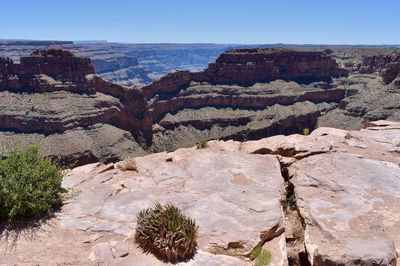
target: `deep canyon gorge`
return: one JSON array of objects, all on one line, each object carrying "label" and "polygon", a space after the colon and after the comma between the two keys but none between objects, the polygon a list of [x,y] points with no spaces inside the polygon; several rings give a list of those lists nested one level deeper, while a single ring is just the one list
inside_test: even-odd
[{"label": "deep canyon gorge", "polygon": [[[30,55],[16,59],[4,58],[0,59],[1,89],[0,135],[7,143],[22,142],[38,142],[47,155],[57,158],[63,163],[79,165],[98,161],[109,162],[160,151],[172,151],[181,147],[190,147],[202,140],[218,139],[225,140],[255,140],[265,137],[281,134],[303,133],[305,129],[311,131],[320,126],[328,126],[346,129],[360,129],[364,122],[383,119],[400,120],[399,92],[400,53],[396,49],[382,48],[319,48],[256,48],[232,49],[223,53],[205,69],[197,72],[181,71],[170,73],[144,86],[125,87],[105,80],[94,73],[102,66],[94,67],[90,59],[78,57],[65,49],[57,48],[32,51]],[[18,46],[11,50],[12,45],[3,47],[3,51],[26,51],[33,47]],[[7,150],[7,145],[3,142],[3,149]]]}]

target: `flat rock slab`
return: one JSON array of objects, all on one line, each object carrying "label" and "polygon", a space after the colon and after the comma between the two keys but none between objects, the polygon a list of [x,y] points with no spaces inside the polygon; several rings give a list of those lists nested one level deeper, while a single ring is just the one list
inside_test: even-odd
[{"label": "flat rock slab", "polygon": [[[233,150],[229,144],[226,151],[223,147],[202,149],[180,149],[172,153],[161,153],[135,158],[136,171],[124,171],[97,164],[93,164],[73,169],[64,179],[63,185],[70,189],[72,196],[64,206],[59,216],[63,224],[68,228],[101,232],[106,231],[132,237],[135,230],[137,213],[144,208],[152,207],[157,202],[174,204],[180,208],[189,216],[194,219],[199,227],[199,235],[198,242],[200,250],[206,251],[225,250],[235,247],[243,254],[250,252],[256,245],[279,235],[283,232],[282,224],[283,214],[280,202],[284,193],[284,185],[277,156],[248,154]],[[279,261],[285,256],[282,252],[275,260]],[[197,261],[196,255],[193,263],[201,263]]]},{"label": "flat rock slab", "polygon": [[294,186],[299,210],[305,221],[305,245],[309,255],[310,262],[314,265],[396,265],[396,251],[400,253],[400,170],[399,165],[390,162],[367,159],[355,155],[340,153],[314,155],[293,164],[289,169]]}]

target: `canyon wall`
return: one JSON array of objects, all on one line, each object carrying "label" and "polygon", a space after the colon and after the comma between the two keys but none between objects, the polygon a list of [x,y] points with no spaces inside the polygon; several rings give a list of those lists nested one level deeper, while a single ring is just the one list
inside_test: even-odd
[{"label": "canyon wall", "polygon": [[333,78],[348,75],[347,71],[338,67],[335,61],[323,51],[304,51],[285,49],[243,49],[241,50],[231,50],[224,53],[204,71],[195,73],[180,71],[169,74],[157,81],[141,89],[148,103],[149,115],[153,123],[153,147],[155,151],[172,150],[182,146],[191,146],[201,139],[233,139],[237,140],[254,139],[277,134],[303,133],[304,128],[313,129],[315,125],[320,112],[336,108],[341,99],[345,97],[346,91],[345,87],[337,87],[331,83]]},{"label": "canyon wall", "polygon": [[58,158],[64,163],[75,163],[80,164],[97,161],[101,159],[106,161],[113,160],[132,154],[144,154],[143,148],[151,142],[151,124],[146,116],[146,102],[140,90],[131,90],[105,81],[94,75],[94,69],[89,58],[79,58],[67,51],[60,49],[51,49],[47,50],[38,50],[26,57],[22,57],[18,65],[9,59],[5,58],[0,59],[1,80],[0,85],[0,138],[12,141],[16,139],[20,142],[35,142],[41,145],[47,154]]},{"label": "canyon wall", "polygon": [[378,72],[382,78],[384,83],[388,84],[394,81],[395,79],[400,78],[400,50],[396,50],[388,55],[380,55],[368,56],[364,57],[362,62],[359,66],[360,73],[366,73],[370,74],[376,72]]},{"label": "canyon wall", "polygon": [[6,58],[0,59],[1,91],[0,135],[10,140],[14,135],[31,142],[32,136],[47,149],[49,154],[68,162],[78,158],[78,164],[99,160],[110,161],[153,151],[172,150],[184,146],[191,146],[202,139],[233,139],[237,140],[256,139],[277,134],[301,133],[305,129],[314,130],[319,115],[336,107],[346,95],[346,89],[331,82],[333,78],[347,75],[346,71],[339,68],[332,58],[320,51],[311,52],[282,49],[258,49],[232,50],[224,53],[204,71],[198,72],[180,71],[172,73],[145,87],[130,89],[108,82],[95,75],[90,59],[77,57],[62,49],[36,50],[29,56],[21,58],[19,65]]},{"label": "canyon wall", "polygon": [[271,48],[273,49],[249,49],[231,50],[224,53],[217,59],[215,63],[210,64],[208,68],[204,73],[211,83],[222,84],[230,84],[251,85],[257,82],[266,82],[278,79],[297,81],[301,83],[308,83],[318,81],[329,81],[334,77],[345,76],[347,71],[338,67],[334,59],[333,59],[325,53],[320,51],[306,51],[287,49]]}]

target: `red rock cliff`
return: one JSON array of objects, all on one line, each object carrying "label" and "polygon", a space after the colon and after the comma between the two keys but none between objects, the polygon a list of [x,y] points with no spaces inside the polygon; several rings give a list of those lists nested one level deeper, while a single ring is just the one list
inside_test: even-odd
[{"label": "red rock cliff", "polygon": [[59,49],[50,49],[46,50],[37,50],[27,57],[22,57],[20,60],[20,64],[15,64],[10,58],[1,58],[0,61],[0,89],[19,89],[28,88],[33,89],[40,87],[37,75],[42,74],[47,76],[55,80],[63,82],[71,82],[77,84],[81,84],[86,81],[85,77],[89,74],[94,74],[95,72],[89,58],[84,58],[76,57],[71,53],[65,50]]},{"label": "red rock cliff", "polygon": [[376,72],[380,74],[385,84],[388,84],[399,78],[400,78],[400,50],[398,50],[389,55],[380,55],[368,56],[364,57],[358,69],[360,73],[366,73],[370,74]]},{"label": "red rock cliff", "polygon": [[210,64],[207,70],[205,70],[205,76],[211,83],[222,84],[229,84],[250,85],[259,82],[266,82],[278,79],[291,80],[302,82],[325,81],[329,80],[333,77],[347,75],[347,71],[339,68],[334,60],[324,52],[316,51],[304,51],[289,49],[279,49],[273,48],[271,49],[249,49],[231,50],[224,53],[217,59],[215,63]]}]

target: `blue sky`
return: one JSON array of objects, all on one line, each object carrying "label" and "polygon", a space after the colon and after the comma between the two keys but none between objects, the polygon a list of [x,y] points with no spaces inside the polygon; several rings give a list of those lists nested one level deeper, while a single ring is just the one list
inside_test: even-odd
[{"label": "blue sky", "polygon": [[111,0],[0,0],[0,39],[42,39],[65,40],[104,40],[120,42],[143,43],[167,42],[180,43],[247,43],[256,44],[260,43],[333,44],[400,44],[400,0],[278,0]]}]

